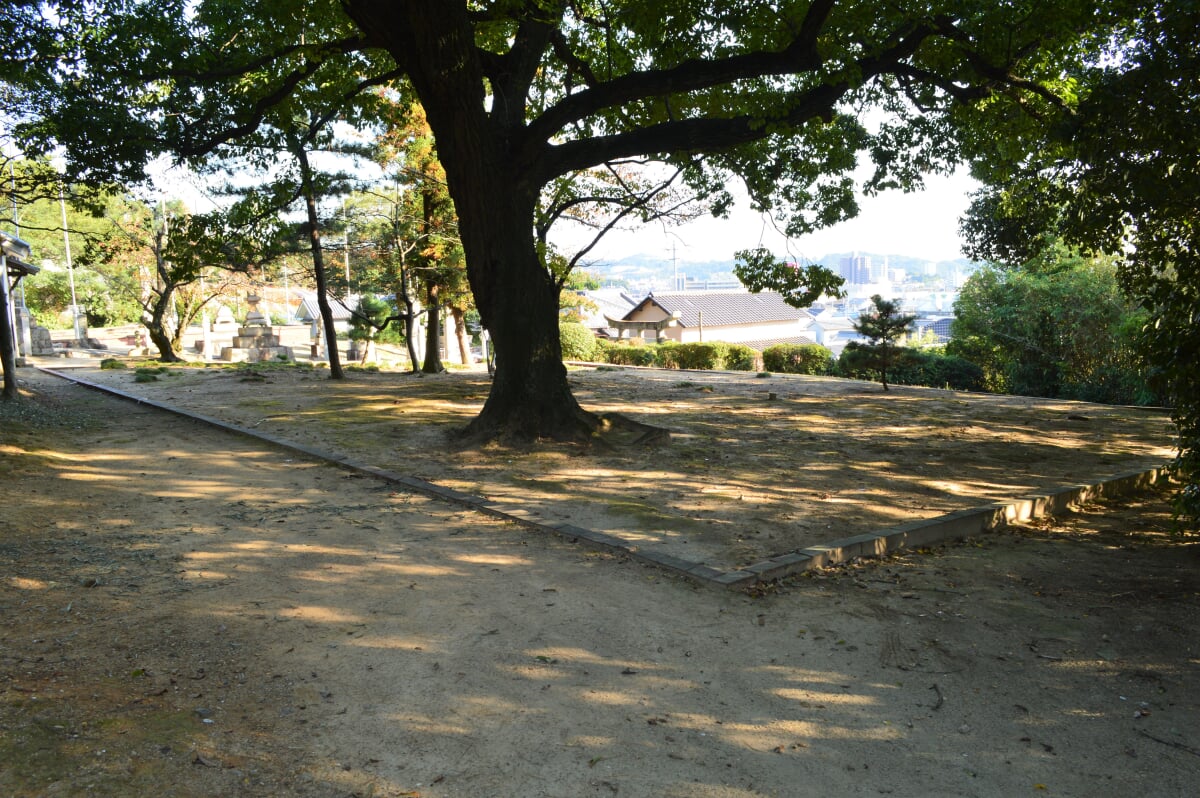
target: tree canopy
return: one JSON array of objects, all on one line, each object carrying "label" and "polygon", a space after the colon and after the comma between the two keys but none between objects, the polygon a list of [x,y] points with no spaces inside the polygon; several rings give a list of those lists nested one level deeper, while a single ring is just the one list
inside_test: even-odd
[{"label": "tree canopy", "polygon": [[282,106],[297,109],[319,96],[320,112],[371,125],[371,108],[358,99],[381,86],[413,94],[427,113],[457,212],[471,290],[496,347],[497,369],[489,398],[471,430],[479,435],[579,437],[597,425],[572,397],[558,353],[557,297],[561,284],[539,253],[537,228],[560,181],[602,167],[656,160],[668,164],[718,214],[729,208],[731,180],[742,179],[755,206],[776,211],[790,233],[800,234],[856,214],[852,173],[861,158],[875,163],[866,191],[916,188],[924,174],[967,160],[986,161],[992,172],[1022,160],[1046,123],[1080,102],[1082,85],[1120,62],[1099,60],[1117,35],[1154,10],[1132,2],[995,3],[990,0],[891,3],[778,0],[664,4],[640,0],[601,4],[548,0],[425,2],[418,0],[154,0],[62,0],[6,10],[22,37],[8,63],[38,62],[37,78],[5,70],[29,90],[32,115],[20,131],[27,146],[64,144],[73,174],[131,177],[138,173],[148,150],[196,160],[267,125]]},{"label": "tree canopy", "polygon": [[1119,259],[1118,278],[1129,296],[1149,313],[1140,341],[1152,385],[1169,399],[1180,431],[1178,469],[1186,485],[1180,496],[1181,517],[1200,530],[1200,360],[1200,158],[1200,57],[1195,34],[1200,28],[1200,1],[1150,3],[1113,32],[1106,44],[1107,58],[1093,57],[1079,77],[1078,101],[1058,110],[1039,128],[1011,138],[1005,145],[1023,152],[1024,158],[993,162],[976,171],[990,186],[977,197],[963,226],[973,254],[1014,266],[1034,256],[1056,237],[1089,251],[1110,253]]},{"label": "tree canopy", "polygon": [[1002,392],[1124,404],[1151,404],[1156,399],[1146,386],[1135,347],[1135,337],[1147,314],[1119,289],[1116,258],[1109,256],[1084,257],[1057,245],[1017,268],[984,267],[967,281],[955,306],[956,317],[947,351],[973,361],[985,369],[990,388]]}]

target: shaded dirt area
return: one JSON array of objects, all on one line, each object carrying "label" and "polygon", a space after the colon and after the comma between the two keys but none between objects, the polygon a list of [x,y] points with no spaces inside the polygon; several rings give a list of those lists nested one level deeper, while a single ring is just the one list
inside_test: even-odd
[{"label": "shaded dirt area", "polygon": [[0,796],[370,796],[444,798],[521,795],[746,798],[762,796],[1191,796],[1200,771],[1200,549],[1172,535],[1162,496],[1086,508],[1068,517],[955,545],[812,573],[754,595],[703,589],[622,558],[595,552],[396,490],[390,485],[30,373],[23,402],[0,407]]},{"label": "shaded dirt area", "polygon": [[550,522],[570,522],[687,560],[727,570],[828,541],[1060,486],[1093,482],[1130,470],[1161,465],[1172,457],[1170,419],[1161,411],[901,387],[884,394],[876,384],[816,377],[587,368],[572,371],[570,380],[583,405],[599,413],[614,413],[671,431],[669,444],[635,444],[640,432],[612,435],[611,444],[584,448],[546,444],[526,453],[499,447],[456,449],[452,436],[479,411],[490,386],[485,372],[418,377],[403,373],[352,372],[349,380],[333,382],[322,369],[262,368],[173,368],[152,381],[138,383],[132,370],[72,370],[84,378],[330,452],[350,452],[365,462],[496,501],[503,508],[531,510]]}]

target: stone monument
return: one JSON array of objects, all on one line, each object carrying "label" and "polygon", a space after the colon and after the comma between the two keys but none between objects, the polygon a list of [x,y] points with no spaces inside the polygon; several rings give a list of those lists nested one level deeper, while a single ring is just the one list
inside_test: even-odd
[{"label": "stone monument", "polygon": [[256,294],[251,293],[245,298],[249,308],[243,326],[238,328],[238,334],[233,337],[231,346],[222,347],[220,360],[232,362],[259,362],[273,360],[294,360],[294,356],[290,347],[280,345],[280,338],[269,325],[267,317],[256,307],[261,300]]}]

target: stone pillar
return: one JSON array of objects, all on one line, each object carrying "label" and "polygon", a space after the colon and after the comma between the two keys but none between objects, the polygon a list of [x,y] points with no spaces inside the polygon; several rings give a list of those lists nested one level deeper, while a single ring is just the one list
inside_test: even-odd
[{"label": "stone pillar", "polygon": [[20,356],[27,357],[34,355],[32,332],[33,324],[31,313],[18,298],[15,304],[17,351]]}]

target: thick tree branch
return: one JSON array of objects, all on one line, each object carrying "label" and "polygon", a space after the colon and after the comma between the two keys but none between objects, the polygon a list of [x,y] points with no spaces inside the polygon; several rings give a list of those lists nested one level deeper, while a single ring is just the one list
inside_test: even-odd
[{"label": "thick tree branch", "polygon": [[294,44],[260,56],[250,61],[236,63],[226,68],[197,69],[170,68],[163,71],[150,71],[141,75],[143,80],[156,80],[164,78],[202,82],[240,77],[275,64],[297,53],[326,50],[341,54],[362,50],[369,42],[362,34],[316,45],[310,44]]},{"label": "thick tree branch", "polygon": [[241,123],[191,141],[184,139],[176,143],[175,149],[182,157],[195,157],[209,154],[220,145],[251,135],[258,130],[268,113],[287,98],[322,66],[322,62],[308,62],[303,69],[299,69],[283,78],[275,90],[255,101],[248,114],[244,115]]},{"label": "thick tree branch", "polygon": [[[549,146],[538,165],[543,171],[537,177],[544,183],[556,176],[582,170],[608,161],[647,154],[673,152],[710,152],[762,139],[770,135],[771,129],[757,116],[743,115],[738,117],[714,119],[707,118],[678,120],[644,127],[629,132],[580,140]],[[818,118],[827,118],[834,106],[851,88],[848,83],[823,85],[805,93],[789,112],[780,116],[777,121],[796,127]]]},{"label": "thick tree branch", "polygon": [[686,61],[671,68],[630,73],[569,96],[547,110],[529,127],[530,141],[548,141],[562,129],[601,111],[649,98],[704,90],[742,80],[801,73],[818,68],[821,62],[817,49],[817,37],[833,6],[832,0],[819,0],[814,3],[797,36],[785,49],[775,52],[756,52],[720,59]]}]

